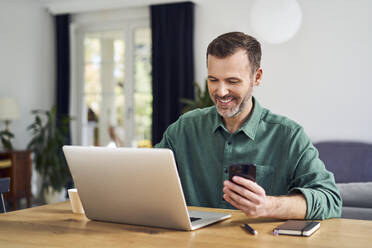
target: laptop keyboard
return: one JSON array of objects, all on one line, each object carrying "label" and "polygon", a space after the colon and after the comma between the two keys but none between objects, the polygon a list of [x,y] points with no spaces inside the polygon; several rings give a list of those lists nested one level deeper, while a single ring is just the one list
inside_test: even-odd
[{"label": "laptop keyboard", "polygon": [[194,217],[190,217],[190,221],[192,222],[202,219],[200,218]]}]

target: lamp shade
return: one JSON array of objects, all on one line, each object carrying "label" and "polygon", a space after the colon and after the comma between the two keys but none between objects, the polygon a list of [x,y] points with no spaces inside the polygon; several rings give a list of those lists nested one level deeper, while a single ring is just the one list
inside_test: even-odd
[{"label": "lamp shade", "polygon": [[253,3],[250,15],[250,23],[254,33],[261,39],[266,42],[272,44],[278,44],[283,43],[289,40],[295,36],[301,25],[302,19],[302,12],[300,6],[296,0],[257,0]]},{"label": "lamp shade", "polygon": [[14,98],[5,97],[1,97],[3,98],[0,98],[0,120],[14,120],[19,118],[19,108],[17,103]]}]

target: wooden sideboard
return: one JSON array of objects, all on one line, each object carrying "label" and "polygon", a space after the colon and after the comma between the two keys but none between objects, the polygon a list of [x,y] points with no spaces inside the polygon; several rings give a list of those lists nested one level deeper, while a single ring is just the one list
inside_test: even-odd
[{"label": "wooden sideboard", "polygon": [[18,200],[25,197],[27,201],[27,207],[31,207],[31,176],[32,172],[31,167],[31,151],[27,150],[14,150],[12,151],[0,151],[0,160],[10,159],[11,163],[11,166],[4,168],[0,168],[0,177],[10,177],[11,181],[10,186],[10,192],[3,195],[7,201],[12,201],[12,206],[14,210],[18,209]]}]

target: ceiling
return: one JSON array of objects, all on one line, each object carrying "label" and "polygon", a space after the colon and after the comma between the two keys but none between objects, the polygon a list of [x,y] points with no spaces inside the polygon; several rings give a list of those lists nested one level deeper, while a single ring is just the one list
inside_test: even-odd
[{"label": "ceiling", "polygon": [[168,3],[177,2],[182,2],[186,0],[43,0],[45,5],[52,14],[80,13],[84,12],[104,10],[119,8],[141,7],[156,4]]}]

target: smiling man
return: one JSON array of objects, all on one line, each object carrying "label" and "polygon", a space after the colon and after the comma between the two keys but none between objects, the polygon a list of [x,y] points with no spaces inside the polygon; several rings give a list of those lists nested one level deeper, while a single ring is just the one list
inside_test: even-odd
[{"label": "smiling man", "polygon": [[[320,219],[340,217],[342,202],[334,180],[333,174],[327,171],[316,150],[300,125],[282,116],[274,114],[262,107],[252,95],[254,87],[259,86],[263,72],[260,66],[261,54],[260,44],[255,38],[240,32],[231,32],[219,36],[209,44],[207,51],[208,79],[208,91],[215,106],[191,111],[183,115],[165,131],[162,141],[156,147],[170,148],[174,152],[186,200],[188,205],[222,208],[236,208],[242,210],[248,217],[266,217],[286,219]],[[234,177],[232,182],[228,181],[228,167],[234,164],[256,164],[256,182],[240,177]]]}]

